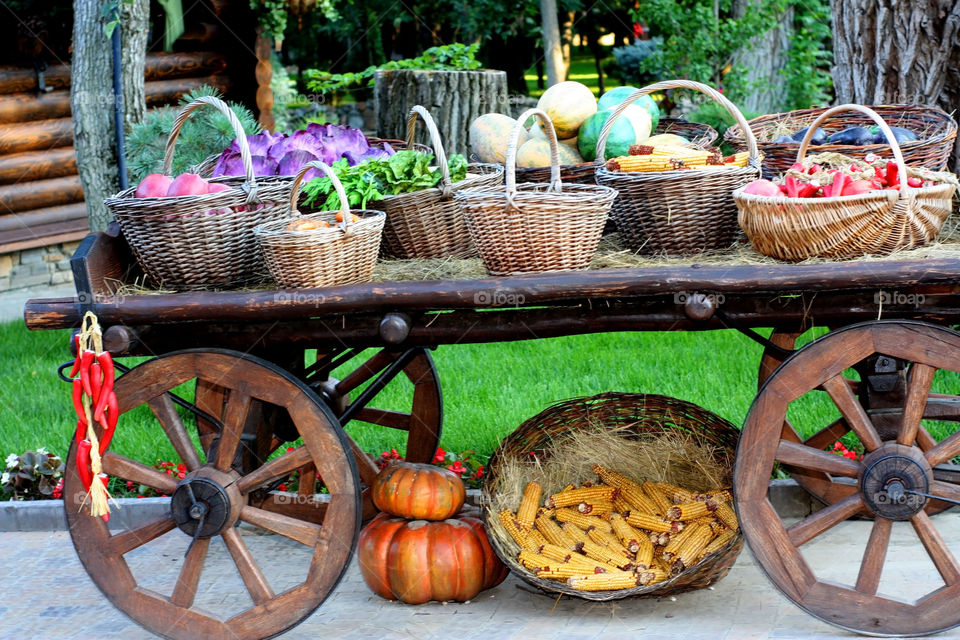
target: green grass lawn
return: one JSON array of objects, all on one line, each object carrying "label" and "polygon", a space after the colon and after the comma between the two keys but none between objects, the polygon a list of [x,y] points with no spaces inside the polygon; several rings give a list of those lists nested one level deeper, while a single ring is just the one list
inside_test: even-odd
[{"label": "green grass lawn", "polygon": [[[590,53],[583,54],[573,53],[571,57],[571,63],[567,80],[580,82],[590,88],[598,98],[599,94],[598,76],[594,59]],[[525,72],[525,80],[531,97],[537,98],[545,91],[537,87],[537,78],[536,67],[532,67]],[[616,79],[604,77],[608,88],[618,85]],[[544,80],[546,83],[546,74],[544,70]]]}]

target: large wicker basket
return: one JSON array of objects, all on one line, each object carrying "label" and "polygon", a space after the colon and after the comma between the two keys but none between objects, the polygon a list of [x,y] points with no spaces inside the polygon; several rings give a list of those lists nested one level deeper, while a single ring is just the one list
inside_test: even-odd
[{"label": "large wicker basket", "polygon": [[597,144],[597,183],[615,188],[620,193],[610,212],[625,245],[634,252],[680,256],[725,249],[735,242],[740,231],[737,225],[737,209],[730,195],[733,190],[750,182],[760,176],[760,159],[753,135],[748,132],[749,166],[740,168],[731,167],[713,170],[681,170],[654,172],[625,172],[608,170],[603,164],[606,140],[615,121],[627,106],[644,95],[663,90],[682,88],[700,91],[727,109],[737,122],[746,123],[739,109],[720,93],[703,84],[681,79],[656,83],[639,90],[626,99],[606,122]]},{"label": "large wicker basket", "polygon": [[[276,221],[259,226],[254,230],[271,276],[282,288],[312,288],[369,281],[377,259],[385,220],[385,213],[378,211],[350,210],[348,198],[340,181],[328,165],[320,161],[314,161],[303,165],[295,178],[290,196],[290,204],[294,217],[327,223],[329,227],[306,230],[288,230],[289,220]],[[330,179],[339,197],[341,207],[339,212],[329,211],[300,216],[297,206],[300,186],[307,172],[314,168],[323,171]],[[355,223],[352,219],[353,214],[360,218]]]},{"label": "large wicker basket", "polygon": [[204,105],[215,107],[228,118],[240,147],[246,177],[218,178],[210,181],[229,185],[231,189],[219,193],[189,196],[136,198],[134,186],[104,201],[118,222],[138,262],[154,286],[179,290],[220,288],[240,285],[264,277],[265,270],[253,231],[257,225],[290,217],[289,198],[291,182],[288,177],[256,178],[242,125],[229,107],[213,96],[199,98],[184,107],[178,115],[166,145],[163,174],[170,175],[175,144],[182,126],[193,111]]},{"label": "large wicker basket", "polygon": [[908,172],[901,150],[888,126],[877,113],[866,107],[851,104],[838,106],[825,111],[814,121],[801,144],[795,162],[803,160],[815,129],[835,114],[852,110],[877,123],[889,141],[902,181],[900,190],[871,191],[862,195],[818,198],[765,197],[744,193],[742,188],[734,192],[733,196],[739,211],[739,222],[754,248],[762,254],[787,261],[799,261],[809,258],[852,259],[870,254],[883,255],[932,242],[952,209],[952,199],[956,189],[956,178],[948,174],[931,186],[911,189],[906,183]]},{"label": "large wicker basket", "polygon": [[411,109],[408,122],[407,148],[413,148],[417,119],[423,119],[430,136],[434,155],[442,175],[440,186],[411,193],[387,196],[381,200],[368,203],[371,208],[384,211],[387,217],[384,233],[384,254],[396,258],[462,258],[476,256],[476,251],[463,219],[463,215],[453,198],[458,190],[500,185],[503,178],[503,169],[500,165],[476,163],[468,165],[468,177],[455,183],[451,182],[447,158],[434,120],[424,107],[417,105]]},{"label": "large wicker basket", "polygon": [[[938,171],[943,169],[951,156],[957,136],[957,124],[950,115],[938,108],[918,105],[879,105],[870,107],[890,125],[902,127],[917,133],[922,139],[903,143],[900,148],[906,164]],[[827,108],[814,108],[766,115],[750,120],[747,124],[757,139],[759,148],[763,156],[763,172],[766,177],[777,176],[786,172],[795,161],[799,143],[779,143],[773,142],[786,123],[790,123],[791,129],[798,130],[808,126],[825,112]],[[812,146],[811,153],[838,153],[862,160],[867,154],[890,155],[891,147],[887,144],[851,145],[828,144]],[[824,128],[841,129],[853,126],[871,126],[872,120],[860,113],[835,113],[822,123]],[[738,123],[725,132],[724,139],[732,145],[741,149],[745,147],[744,128]]]},{"label": "large wicker basket", "polygon": [[[602,428],[616,431],[621,438],[632,440],[647,440],[678,431],[691,438],[695,443],[713,449],[716,462],[724,467],[729,481],[739,432],[733,424],[692,403],[660,395],[624,393],[605,393],[600,395],[560,402],[524,422],[502,442],[490,461],[484,486],[485,522],[491,544],[502,561],[521,579],[545,591],[565,594],[591,600],[610,600],[634,596],[648,597],[661,596],[706,587],[724,577],[729,571],[743,547],[743,539],[739,532],[726,546],[671,578],[651,585],[619,590],[590,592],[574,589],[561,582],[539,578],[516,561],[519,548],[503,528],[498,517],[497,491],[502,479],[503,468],[518,462],[532,470],[550,465],[552,451],[566,442],[579,430]],[[639,469],[635,481],[644,475]]]},{"label": "large wicker basket", "polygon": [[[557,141],[553,125],[546,113],[537,109],[530,109],[520,117],[511,134],[507,150],[506,188],[494,187],[458,191],[455,197],[463,212],[467,227],[487,270],[493,275],[501,275],[534,272],[587,269],[598,246],[610,206],[616,196],[616,191],[608,187],[581,184],[561,185]],[[517,144],[522,123],[534,114],[541,119],[548,135],[552,154],[551,180],[549,184],[532,183],[517,185],[515,179]]]}]

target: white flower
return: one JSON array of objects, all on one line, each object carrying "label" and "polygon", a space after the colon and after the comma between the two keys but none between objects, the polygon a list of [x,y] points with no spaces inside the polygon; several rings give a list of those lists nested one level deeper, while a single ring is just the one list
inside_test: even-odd
[{"label": "white flower", "polygon": [[11,453],[6,459],[6,468],[10,468],[16,465],[19,461],[19,457],[16,453]]},{"label": "white flower", "polygon": [[39,455],[44,455],[48,453],[45,447],[41,447],[37,449],[36,452]]},{"label": "white flower", "polygon": [[3,472],[1,477],[0,475],[0,484],[7,484],[11,475],[7,472]]}]

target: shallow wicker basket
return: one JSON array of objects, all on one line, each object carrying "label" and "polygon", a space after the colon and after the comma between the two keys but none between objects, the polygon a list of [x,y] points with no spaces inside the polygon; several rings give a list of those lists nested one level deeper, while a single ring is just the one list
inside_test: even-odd
[{"label": "shallow wicker basket", "polygon": [[851,259],[870,254],[882,255],[927,244],[935,238],[952,209],[952,199],[956,189],[954,182],[941,181],[929,187],[911,188],[906,184],[907,168],[899,146],[888,126],[880,116],[869,108],[849,103],[826,110],[811,124],[794,161],[802,161],[808,148],[808,143],[816,128],[833,115],[840,112],[854,111],[877,123],[889,141],[903,183],[900,190],[872,191],[862,195],[821,198],[764,197],[744,193],[742,188],[735,191],[733,196],[739,210],[739,222],[753,246],[759,253],[783,260],[800,261],[809,258]]},{"label": "shallow wicker basket", "polygon": [[387,217],[384,233],[384,254],[395,258],[463,258],[476,256],[477,252],[466,228],[462,213],[452,197],[458,190],[500,185],[503,178],[503,169],[500,165],[478,163],[468,165],[468,177],[455,183],[451,182],[447,158],[434,120],[423,106],[416,105],[409,113],[406,147],[413,149],[417,119],[423,119],[430,136],[434,155],[442,175],[440,186],[415,192],[387,196],[381,200],[367,203],[371,208],[384,211]]},{"label": "shallow wicker basket", "polygon": [[[917,133],[922,139],[903,143],[901,149],[906,164],[938,171],[943,169],[951,156],[957,135],[957,124],[950,115],[938,108],[918,105],[879,105],[870,107],[890,125],[902,127]],[[766,177],[777,176],[787,171],[795,161],[799,143],[777,143],[770,141],[776,137],[774,133],[788,121],[796,131],[806,127],[826,112],[826,107],[766,115],[750,120],[747,124],[758,140],[758,145],[763,155],[763,172]],[[813,145],[811,153],[833,152],[860,159],[871,153],[884,156],[892,152],[889,144],[852,145]],[[823,122],[824,128],[841,129],[853,126],[868,126],[874,123],[861,113],[836,113]],[[736,124],[725,132],[724,139],[735,147],[744,148],[745,142],[742,125]]]},{"label": "shallow wicker basket", "polygon": [[262,278],[265,271],[252,229],[260,224],[289,217],[290,178],[255,178],[243,126],[229,107],[219,99],[210,96],[200,98],[185,106],[178,115],[166,145],[163,174],[170,174],[176,140],[184,123],[193,111],[204,105],[215,107],[226,116],[237,137],[246,177],[217,178],[211,181],[230,185],[230,190],[211,194],[188,196],[136,198],[134,186],[103,201],[118,222],[138,262],[153,285],[167,289],[182,290],[231,287]]},{"label": "shallow wicker basket", "polygon": [[726,108],[736,121],[745,125],[746,121],[738,108],[717,91],[703,84],[684,80],[673,80],[656,83],[635,92],[620,105],[601,131],[597,146],[597,183],[615,188],[620,193],[610,212],[623,242],[631,251],[672,256],[688,255],[725,249],[735,242],[740,231],[737,225],[737,209],[730,195],[733,190],[750,182],[760,176],[760,159],[753,136],[748,131],[749,166],[710,170],[683,170],[652,172],[625,172],[608,170],[603,163],[606,140],[615,121],[627,106],[644,95],[662,90],[682,88],[700,91]]},{"label": "shallow wicker basket", "polygon": [[[616,190],[603,186],[579,184],[565,186],[561,184],[556,134],[552,123],[546,113],[537,109],[530,109],[521,115],[511,134],[507,150],[506,188],[494,187],[458,191],[455,197],[463,212],[467,227],[485,266],[492,275],[501,275],[559,270],[587,269],[599,243],[609,209],[616,195]],[[542,120],[551,146],[551,182],[547,184],[532,183],[517,185],[515,179],[517,144],[522,123],[534,114]]]},{"label": "shallow wicker basket", "polygon": [[[743,547],[743,538],[739,533],[723,548],[673,577],[655,584],[627,589],[591,592],[574,589],[561,582],[539,578],[516,561],[519,548],[503,528],[498,517],[496,494],[504,466],[509,462],[527,464],[532,468],[549,466],[552,451],[566,442],[577,430],[601,427],[618,431],[625,439],[644,440],[679,431],[688,436],[698,445],[706,445],[714,449],[716,461],[726,469],[728,482],[732,474],[732,464],[739,432],[731,423],[694,404],[674,398],[651,394],[605,393],[600,395],[560,402],[524,422],[503,441],[490,460],[484,485],[485,523],[490,541],[499,558],[518,576],[530,584],[548,592],[562,593],[590,600],[610,600],[634,596],[648,597],[662,596],[705,587],[723,578],[729,571]],[[635,481],[643,476],[639,469]],[[603,464],[604,460],[588,461]]]},{"label": "shallow wicker basket", "polygon": [[[327,222],[331,227],[297,231],[286,230],[291,221],[283,220],[262,225],[254,230],[270,274],[281,288],[312,288],[369,281],[377,259],[385,218],[384,212],[365,210],[350,210],[347,196],[340,181],[328,165],[320,161],[314,161],[303,165],[295,178],[290,196],[290,205],[294,218]],[[301,184],[307,172],[314,168],[323,171],[331,180],[340,200],[340,212],[328,211],[301,216],[296,205]],[[359,221],[351,222],[351,214],[361,217]],[[335,219],[339,212],[341,222]]]}]

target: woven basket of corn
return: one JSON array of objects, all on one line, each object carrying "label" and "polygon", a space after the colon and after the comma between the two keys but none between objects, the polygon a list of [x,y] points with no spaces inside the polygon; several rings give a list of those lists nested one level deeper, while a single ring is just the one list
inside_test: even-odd
[{"label": "woven basket of corn", "polygon": [[490,461],[484,490],[485,522],[491,544],[502,561],[519,577],[540,589],[598,601],[635,597],[661,596],[709,586],[727,574],[744,546],[729,490],[738,432],[734,425],[697,405],[670,397],[649,394],[608,393],[560,402],[526,421],[503,442]]}]

